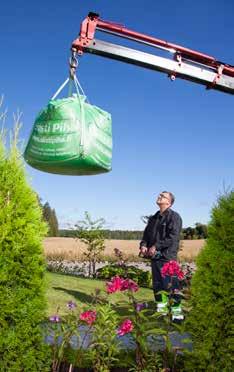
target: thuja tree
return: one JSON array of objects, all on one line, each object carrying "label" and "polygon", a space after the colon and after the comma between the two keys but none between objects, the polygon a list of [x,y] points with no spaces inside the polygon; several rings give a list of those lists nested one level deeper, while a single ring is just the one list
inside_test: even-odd
[{"label": "thuja tree", "polygon": [[49,362],[48,349],[43,340],[42,324],[46,305],[44,279],[45,265],[42,250],[42,239],[46,233],[45,224],[42,220],[41,210],[38,204],[37,197],[27,182],[23,165],[17,146],[18,125],[14,132],[10,147],[7,151],[1,134],[0,141],[0,371],[20,372],[25,371],[48,371],[47,365]]},{"label": "thuja tree", "polygon": [[219,197],[218,201],[212,212],[211,222],[208,227],[208,237],[206,245],[197,258],[197,270],[192,281],[192,294],[191,301],[192,309],[187,321],[187,326],[194,339],[194,353],[188,359],[186,363],[186,370],[207,371],[232,371],[233,366],[231,336],[233,324],[233,283],[234,235],[234,191],[232,190]]}]

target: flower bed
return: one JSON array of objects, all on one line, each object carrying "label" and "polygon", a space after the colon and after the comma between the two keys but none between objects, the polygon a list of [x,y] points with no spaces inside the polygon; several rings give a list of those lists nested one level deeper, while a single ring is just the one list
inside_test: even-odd
[{"label": "flower bed", "polygon": [[[184,281],[186,277],[180,266],[175,262],[171,262],[163,267],[162,274],[168,278],[168,291],[167,312],[166,316],[156,312],[154,308],[149,308],[146,303],[138,303],[135,296],[140,286],[130,278],[115,276],[106,283],[106,292],[104,297],[98,290],[94,296],[92,305],[79,308],[70,300],[67,305],[67,314],[63,317],[58,313],[51,315],[47,333],[50,337],[50,343],[52,348],[53,360],[52,371],[82,371],[78,367],[91,368],[95,371],[127,370],[131,367],[136,366],[138,371],[158,371],[162,368],[175,368],[181,357],[183,350],[187,348],[181,341],[179,345],[171,340],[176,337],[188,338],[188,335],[184,334],[175,333],[174,324],[172,320],[172,308],[174,304],[174,291],[170,284],[170,279],[177,277],[180,282]],[[123,318],[117,314],[111,299],[112,293],[123,292],[126,296],[125,303],[128,303],[128,315]]]},{"label": "flower bed", "polygon": [[[86,261],[79,261],[57,260],[47,260],[47,270],[51,272],[60,273],[68,275],[78,276],[85,277],[89,277],[88,267],[89,263]],[[145,262],[130,262],[126,263],[126,267],[131,268],[135,268],[142,271],[151,273],[151,269],[150,260]],[[123,267],[115,262],[111,264],[107,261],[103,261],[96,264],[97,273],[102,272],[102,269],[105,267],[114,269]],[[196,268],[195,263],[184,262],[181,266],[183,269],[191,272],[191,274],[195,272]],[[96,275],[100,278],[104,279],[108,279],[113,276],[113,271],[112,273],[110,269],[110,274],[100,275]]]}]

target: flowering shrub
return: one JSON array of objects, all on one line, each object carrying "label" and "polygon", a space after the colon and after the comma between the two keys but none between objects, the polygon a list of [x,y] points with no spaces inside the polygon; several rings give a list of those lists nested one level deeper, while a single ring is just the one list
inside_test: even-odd
[{"label": "flowering shrub", "polygon": [[109,264],[97,270],[97,277],[100,279],[110,279],[115,276],[119,276],[124,278],[128,278],[133,280],[140,286],[149,288],[152,284],[152,276],[150,271],[148,271],[152,269],[147,270],[143,270],[140,268],[136,267],[132,265],[128,265],[124,263],[121,260],[121,264]]},{"label": "flowering shrub", "polygon": [[129,279],[120,278],[119,276],[116,276],[112,278],[111,281],[106,283],[107,291],[107,293],[114,293],[118,291],[124,291],[129,290],[133,292],[136,292],[139,288],[139,287],[133,280]]},{"label": "flowering shrub", "polygon": [[117,329],[119,322],[118,316],[110,304],[103,304],[97,306],[97,315],[96,320],[92,327],[92,338],[89,351],[89,359],[93,367],[95,372],[105,371],[109,371],[115,362],[119,360],[120,348],[119,341],[116,336],[117,334]]},{"label": "flowering shrub", "polygon": [[123,282],[124,282],[124,279],[119,277],[120,276],[115,276],[115,277],[111,279],[111,281],[106,283],[107,291],[107,293],[114,293],[119,290],[121,290]]},{"label": "flowering shrub", "polygon": [[91,310],[87,310],[89,311],[86,311],[80,314],[80,320],[81,320],[88,324],[88,325],[92,325],[96,319],[96,311]]},{"label": "flowering shrub", "polygon": [[175,261],[172,260],[167,263],[165,263],[161,271],[163,277],[170,276],[170,277],[175,276],[177,276],[181,281],[184,277],[184,274],[180,267],[180,265]]},{"label": "flowering shrub", "polygon": [[70,300],[66,305],[68,312],[65,316],[61,316],[57,313],[49,317],[49,323],[47,327],[47,337],[50,341],[52,349],[52,354],[53,358],[52,363],[52,371],[56,372],[60,371],[62,361],[67,358],[66,354],[69,349],[73,348],[73,356],[71,362],[78,365],[83,363],[88,357],[85,349],[90,347],[92,328],[96,319],[96,310],[90,310],[82,311],[82,309],[77,307],[76,303]]},{"label": "flowering shrub", "polygon": [[125,292],[127,295],[132,315],[130,319],[125,319],[119,326],[117,330],[117,335],[121,337],[130,333],[136,345],[135,356],[135,360],[132,365],[135,371],[153,371],[158,363],[158,359],[154,357],[152,350],[150,350],[149,345],[148,335],[152,334],[151,342],[154,343],[154,333],[159,334],[165,332],[161,329],[158,329],[155,325],[155,321],[159,315],[154,311],[150,317],[151,322],[148,322],[145,313],[148,306],[144,303],[137,303],[137,302],[133,294],[139,290],[139,286],[132,279],[126,279],[116,276],[106,283],[107,291],[108,294],[114,293],[118,291]]},{"label": "flowering shrub", "polygon": [[125,279],[122,284],[122,285],[121,291],[130,290],[128,291],[134,292],[138,291],[139,287],[133,280],[129,279]]},{"label": "flowering shrub", "polygon": [[118,329],[117,332],[118,335],[121,336],[126,335],[124,334],[130,333],[133,329],[133,324],[131,320],[127,319],[125,320],[124,320]]},{"label": "flowering shrub", "polygon": [[[163,316],[143,302],[138,302],[135,296],[139,289],[139,285],[133,280],[129,278],[123,277],[117,275],[111,278],[106,284],[105,296],[99,291],[95,292],[93,304],[91,308],[81,309],[72,301],[67,302],[68,315],[62,318],[59,314],[55,314],[50,317],[51,330],[53,335],[53,342],[52,346],[54,359],[53,362],[53,372],[58,372],[61,365],[61,361],[65,359],[70,361],[70,371],[72,365],[77,366],[83,366],[85,362],[87,366],[92,367],[95,372],[105,371],[109,372],[111,367],[124,361],[121,358],[121,339],[127,334],[129,342],[134,344],[134,360],[129,361],[129,356],[125,365],[134,367],[130,371],[158,372],[169,367],[175,368],[178,350],[173,349],[170,340],[170,333],[173,328],[171,313],[171,308],[173,301],[172,295],[174,295],[177,290],[168,285],[168,307],[169,311],[167,316]],[[128,315],[120,319],[116,311],[111,303],[111,295],[118,292],[124,293],[127,296],[124,302],[127,306]],[[163,276],[172,280],[176,277],[178,279],[183,277],[181,267],[175,262],[171,261],[162,268]],[[155,346],[158,342],[158,335],[163,336],[165,343],[163,348],[156,352]],[[66,350],[71,349],[72,346],[74,349],[73,357],[66,355]],[[72,337],[77,336],[77,343],[72,345]],[[165,326],[162,325],[166,319]],[[160,317],[161,321],[157,322]]]},{"label": "flowering shrub", "polygon": [[180,266],[176,261],[172,260],[163,265],[162,270],[161,268],[161,273],[164,280],[164,285],[166,286],[167,290],[167,292],[163,294],[166,295],[168,299],[167,304],[167,306],[169,311],[169,315],[172,319],[172,306],[180,304],[183,294],[181,291],[183,283],[184,276],[184,272],[182,270]]}]

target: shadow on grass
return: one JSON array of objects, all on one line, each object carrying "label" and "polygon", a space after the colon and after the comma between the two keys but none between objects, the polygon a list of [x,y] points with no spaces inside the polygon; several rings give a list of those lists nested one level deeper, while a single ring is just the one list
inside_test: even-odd
[{"label": "shadow on grass", "polygon": [[86,294],[86,293],[74,290],[70,290],[65,288],[59,287],[53,287],[54,290],[58,291],[62,291],[72,296],[81,302],[88,304],[93,303],[93,296],[91,295]]},{"label": "shadow on grass", "polygon": [[[61,291],[68,294],[73,297],[77,300],[85,304],[92,304],[96,301],[94,301],[94,296],[90,295],[92,294],[87,294],[83,292],[75,290],[73,290],[61,287],[53,287],[53,289],[57,291]],[[121,301],[121,302],[112,305],[117,314],[122,317],[122,316],[126,316],[131,315],[131,311],[130,310],[129,305],[127,302],[126,304]],[[155,302],[153,301],[149,301],[148,304],[148,311],[145,315],[150,315],[155,308]]]},{"label": "shadow on grass", "polygon": [[[129,304],[119,304],[117,303],[112,305],[114,310],[121,316],[127,316],[132,314]],[[149,301],[148,304],[148,310],[145,314],[146,316],[150,316],[155,310],[155,302],[153,301]]]}]

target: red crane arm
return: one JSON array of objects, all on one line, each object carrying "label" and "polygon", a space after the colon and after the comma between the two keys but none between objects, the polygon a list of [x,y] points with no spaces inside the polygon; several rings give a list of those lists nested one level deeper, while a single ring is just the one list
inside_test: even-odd
[{"label": "red crane arm", "polygon": [[88,47],[91,43],[93,41],[96,29],[109,32],[116,35],[123,37],[130,38],[136,41],[146,43],[160,48],[160,47],[169,51],[174,51],[177,55],[179,54],[182,58],[202,64],[208,67],[216,69],[217,71],[222,64],[222,73],[226,75],[234,77],[234,66],[224,63],[219,61],[213,57],[200,52],[189,49],[179,45],[175,44],[159,39],[128,29],[122,25],[106,21],[100,19],[98,14],[94,13],[89,13],[89,14],[82,23],[79,36],[76,40],[73,41],[72,46],[79,54],[83,53],[85,47]]}]

